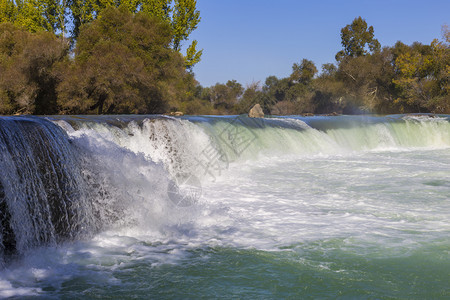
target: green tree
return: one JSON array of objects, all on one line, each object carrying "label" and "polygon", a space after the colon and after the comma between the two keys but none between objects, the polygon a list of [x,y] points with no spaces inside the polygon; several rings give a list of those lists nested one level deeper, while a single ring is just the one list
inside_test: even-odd
[{"label": "green tree", "polygon": [[450,44],[450,29],[448,25],[443,25],[442,28],[442,35],[444,39],[444,41],[448,44],[446,45]]},{"label": "green tree", "polygon": [[307,59],[303,59],[300,65],[296,63],[293,64],[292,69],[292,73],[290,77],[294,82],[305,84],[309,84],[317,73],[317,69],[313,61]]},{"label": "green tree", "polygon": [[368,27],[366,21],[360,17],[354,19],[352,23],[348,25],[341,29],[341,43],[344,49],[336,54],[336,60],[340,61],[345,57],[357,57],[365,55],[380,50],[380,44],[377,39],[374,38],[374,31],[373,26]]},{"label": "green tree", "polygon": [[95,109],[99,114],[106,113],[164,113],[170,108],[172,99],[182,98],[186,93],[184,81],[187,75],[184,67],[183,60],[179,53],[170,48],[172,34],[170,26],[158,19],[142,13],[132,14],[123,7],[118,9],[110,7],[104,10],[96,20],[82,27],[75,50],[75,60],[69,67],[65,66],[61,69],[62,82],[58,88],[59,94],[59,103],[63,108],[65,113],[92,113]]},{"label": "green tree", "polygon": [[311,102],[311,91],[312,87],[311,84],[317,72],[317,68],[313,62],[304,58],[300,64],[294,63],[292,67],[292,72],[290,76],[279,81],[278,84],[277,90],[282,91],[282,99],[280,97],[275,105],[271,109],[271,114],[293,114],[307,112],[312,112],[313,110]]},{"label": "green tree", "polygon": [[[77,39],[82,25],[89,23],[96,19],[101,13],[104,9],[111,6],[116,7],[120,6],[122,3],[122,1],[104,0],[68,0],[67,4],[70,9],[70,11],[73,21],[72,35],[73,39]],[[140,2],[135,2],[133,6],[130,2],[131,1],[127,1],[123,6],[129,11],[135,13]]]},{"label": "green tree", "polygon": [[270,76],[266,78],[266,79],[264,84],[262,88],[262,92],[264,93],[265,97],[263,108],[270,111],[270,107],[278,102],[284,101],[286,99],[286,95],[288,91],[292,84],[290,79],[288,78],[279,79],[275,76]]},{"label": "green tree", "polygon": [[210,101],[209,92],[210,88],[203,88],[195,79],[193,73],[188,73],[184,81],[187,87],[187,92],[184,97],[171,106],[171,111],[174,112],[180,111],[187,115],[194,114],[199,114],[203,115],[212,114],[216,114],[212,105]]},{"label": "green tree", "polygon": [[0,0],[0,23],[9,22],[26,29],[31,32],[35,32],[43,30],[55,33],[58,32],[64,35],[66,23],[65,14],[65,2],[57,0],[45,0],[41,1],[35,0],[21,0],[17,1],[5,0]]},{"label": "green tree", "polygon": [[207,91],[208,95],[207,96],[211,104],[222,113],[233,113],[234,106],[239,102],[241,96],[244,91],[242,85],[235,80],[230,80],[225,84],[218,83],[213,86]]},{"label": "green tree", "polygon": [[265,113],[266,113],[270,112],[266,110],[264,104],[264,94],[261,89],[259,82],[255,82],[247,86],[239,102],[236,106],[235,109],[236,113],[241,114],[247,114],[249,111],[255,104],[259,103],[262,107]]},{"label": "green tree", "polygon": [[[200,21],[200,13],[197,9],[195,0],[95,0],[70,0],[69,4],[74,22],[73,33],[74,38],[78,37],[79,31],[81,26],[94,20],[99,16],[104,9],[110,6],[118,7],[122,6],[131,13],[141,12],[169,23],[172,28],[172,48],[177,51],[181,52],[183,42],[187,40],[192,32],[197,28]],[[197,42],[195,39],[187,48],[185,57],[185,65],[187,69],[191,69],[195,64],[199,62],[202,54],[202,50],[197,50]]]},{"label": "green tree", "polygon": [[337,67],[334,64],[330,63],[326,63],[322,65],[322,71],[320,76],[323,78],[326,77],[331,77],[335,76],[337,71]]},{"label": "green tree", "polygon": [[17,8],[13,0],[0,0],[0,23],[4,23],[8,22],[13,23],[17,12]]},{"label": "green tree", "polygon": [[[343,60],[340,64],[336,75],[338,80],[342,83],[342,104],[345,113],[382,112],[378,109],[388,110],[388,102],[392,100],[391,93],[393,92],[392,79],[394,75],[394,68],[391,59],[392,55],[390,49],[386,48],[371,55],[360,56]],[[382,100],[387,102],[382,105]]]},{"label": "green tree", "polygon": [[397,54],[394,62],[396,70],[396,76],[392,79],[397,91],[395,102],[401,111],[431,111],[443,113],[450,111],[450,100],[449,96],[450,88],[449,84],[450,72],[450,48],[448,43],[441,42],[436,39],[429,45],[423,45],[419,43],[415,43],[409,47],[401,47],[401,51],[397,50]]},{"label": "green tree", "polygon": [[22,28],[18,28],[10,23],[2,23],[0,28],[0,114],[24,113],[31,114],[53,114],[58,112],[56,88],[58,81],[55,71],[56,64],[60,62],[66,57],[68,50],[68,44],[51,33],[42,31],[35,33],[31,33]]}]

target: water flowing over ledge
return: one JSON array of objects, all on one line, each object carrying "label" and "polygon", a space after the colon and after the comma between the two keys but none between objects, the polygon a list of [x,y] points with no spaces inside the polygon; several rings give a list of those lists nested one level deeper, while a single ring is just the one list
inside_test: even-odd
[{"label": "water flowing over ledge", "polygon": [[[91,264],[106,274],[95,273],[100,286],[104,276],[117,286],[115,269],[141,263],[157,273],[153,266],[176,264],[190,256],[200,265],[209,260],[219,268],[227,259],[245,257],[262,267],[269,260],[276,270],[278,261],[288,260],[293,273],[300,265],[313,273],[309,286],[314,286],[316,272],[331,272],[330,282],[340,281],[333,270],[339,263],[343,271],[338,275],[353,281],[362,276],[372,283],[371,275],[361,275],[366,259],[373,263],[373,272],[391,273],[389,262],[381,267],[373,261],[384,257],[407,259],[423,260],[421,252],[424,248],[433,267],[423,278],[431,282],[446,271],[442,249],[448,246],[448,208],[450,129],[450,117],[445,115],[397,115],[393,116],[284,117],[253,119],[242,116],[203,116],[174,118],[165,116],[86,116],[0,117],[0,254],[2,258],[0,276],[0,296],[47,295],[44,289],[64,290],[59,284],[71,284],[63,276],[88,278],[92,275]],[[407,292],[408,273],[398,271],[399,281],[406,283],[399,291]],[[77,266],[67,274],[67,261],[75,261]],[[420,295],[443,295],[443,286],[436,284],[437,293]],[[323,288],[318,285],[314,295],[323,296]],[[373,292],[374,297],[399,295]],[[252,275],[254,266],[243,263]],[[281,271],[276,278],[288,276]],[[208,272],[210,266],[206,265],[202,272]],[[222,286],[211,283],[218,291]],[[14,275],[31,273],[30,277]],[[20,261],[18,267],[10,267]]]},{"label": "water flowing over ledge", "polygon": [[[159,174],[160,178],[151,181],[166,182],[185,176],[193,176],[201,180],[205,177],[216,178],[234,161],[256,160],[261,156],[297,155],[304,156],[345,154],[349,152],[381,150],[385,149],[442,148],[450,147],[450,124],[448,116],[402,116],[373,117],[365,116],[317,117],[308,118],[294,117],[255,119],[242,116],[220,117],[192,117],[176,118],[161,116],[99,116],[5,117],[0,119],[1,170],[0,191],[2,211],[2,251],[7,254],[14,252],[23,253],[28,249],[43,244],[51,244],[99,229],[102,225],[119,219],[117,206],[122,206],[143,192],[138,189],[133,193],[128,186],[136,186],[135,182],[127,182],[130,177],[134,180],[144,173]],[[130,165],[134,166],[135,174],[123,174],[132,171]],[[121,199],[121,204],[116,203],[114,199]],[[120,164],[127,163],[129,168]]]}]

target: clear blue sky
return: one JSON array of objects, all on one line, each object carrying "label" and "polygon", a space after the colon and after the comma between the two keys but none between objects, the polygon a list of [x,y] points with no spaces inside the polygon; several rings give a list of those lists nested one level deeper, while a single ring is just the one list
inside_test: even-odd
[{"label": "clear blue sky", "polygon": [[202,19],[197,29],[192,33],[191,38],[198,40],[199,48],[204,50],[201,62],[194,67],[195,78],[204,86],[211,86],[218,82],[224,83],[232,78],[244,85],[257,81],[263,83],[266,77],[274,75],[280,78],[289,76],[293,63],[299,62],[304,58],[314,61],[320,71],[323,63],[335,62],[335,54],[341,49],[340,38],[340,29],[350,23],[356,17],[360,16],[374,27],[376,37],[383,46],[393,46],[398,39],[408,45],[416,41],[428,44],[435,38],[442,39],[441,28],[444,24],[450,25],[450,0],[354,0],[350,1],[340,0],[297,1],[293,0],[197,0],[197,5]]}]

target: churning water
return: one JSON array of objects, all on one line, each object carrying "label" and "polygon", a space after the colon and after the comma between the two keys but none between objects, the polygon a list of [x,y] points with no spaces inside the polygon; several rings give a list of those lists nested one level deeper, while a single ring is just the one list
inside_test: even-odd
[{"label": "churning water", "polygon": [[450,295],[450,116],[397,115],[382,117],[293,117],[254,119],[241,116],[172,118],[159,116],[0,117],[0,297],[25,298],[162,298],[173,299],[248,298],[267,299],[290,298],[449,299]]}]

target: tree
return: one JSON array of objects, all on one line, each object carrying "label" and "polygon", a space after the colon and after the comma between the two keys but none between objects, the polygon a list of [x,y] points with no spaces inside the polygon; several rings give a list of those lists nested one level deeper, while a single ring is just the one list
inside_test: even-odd
[{"label": "tree", "polygon": [[197,42],[195,39],[190,46],[187,49],[186,55],[184,57],[185,62],[185,66],[187,70],[192,71],[193,66],[199,62],[200,62],[203,51],[204,50],[197,50]]},{"label": "tree", "polygon": [[133,15],[123,7],[117,9],[110,7],[104,10],[96,20],[82,27],[75,51],[75,61],[68,66],[62,67],[61,76],[63,80],[58,88],[59,94],[59,103],[66,113],[84,113],[96,111],[100,114],[105,113],[164,113],[169,109],[171,99],[180,98],[182,94],[186,93],[184,81],[186,74],[182,58],[179,53],[170,48],[172,33],[169,25],[154,17],[149,16],[141,12]]},{"label": "tree", "polygon": [[338,70],[336,75],[338,80],[343,83],[342,90],[342,99],[345,113],[380,112],[385,112],[390,109],[388,102],[393,100],[391,96],[393,90],[392,79],[394,75],[394,68],[391,60],[392,54],[389,47],[373,54],[346,59],[340,62]]},{"label": "tree", "polygon": [[18,1],[4,0],[0,0],[0,23],[9,22],[19,27],[24,28],[31,32],[35,32],[43,30],[54,33],[58,32],[64,35],[66,23],[65,13],[66,14],[65,1],[53,0],[45,0],[41,1],[35,0],[24,0]]},{"label": "tree", "polygon": [[262,107],[265,113],[267,113],[270,111],[267,111],[263,101],[264,101],[264,95],[260,87],[259,82],[253,82],[253,83],[247,86],[238,104],[237,104],[235,109],[238,114],[244,114],[248,113],[251,108],[256,104],[259,103]]},{"label": "tree", "polygon": [[310,83],[316,74],[317,73],[317,69],[313,61],[307,59],[303,59],[300,65],[296,63],[291,67],[293,71],[290,77],[294,82],[301,83],[306,85]]},{"label": "tree", "polygon": [[0,23],[4,23],[8,22],[13,23],[15,16],[17,12],[17,8],[13,0],[0,0]]},{"label": "tree", "polygon": [[435,38],[430,45],[423,45],[419,43],[415,43],[410,46],[402,47],[401,51],[397,51],[394,63],[396,68],[396,75],[392,80],[398,93],[395,102],[402,111],[431,111],[443,113],[449,111],[450,107],[450,99],[449,95],[450,89],[449,83],[450,73],[450,48],[448,44],[439,41]]},{"label": "tree", "polygon": [[315,107],[314,109],[314,113],[341,113],[343,109],[345,91],[345,87],[343,82],[338,79],[338,69],[335,65],[330,63],[322,64],[322,71],[319,77],[315,79],[313,83],[314,93],[312,99]]},{"label": "tree", "polygon": [[348,25],[341,29],[341,43],[344,49],[336,54],[336,60],[341,61],[345,57],[357,57],[365,55],[380,50],[380,44],[377,39],[374,38],[374,30],[372,26],[368,27],[366,21],[360,17],[354,19],[352,23]]},{"label": "tree", "polygon": [[278,79],[276,76],[270,76],[266,78],[264,86],[263,85],[262,90],[265,96],[264,106],[263,107],[267,109],[278,102],[285,100],[287,92],[292,84],[289,78]]},{"label": "tree", "polygon": [[[155,17],[165,22],[169,23],[172,29],[172,48],[177,51],[181,52],[183,42],[187,40],[192,32],[196,29],[201,19],[200,14],[196,7],[196,0],[119,0],[115,1],[109,0],[69,0],[69,4],[74,24],[72,33],[74,38],[78,37],[80,28],[84,24],[91,22],[97,18],[105,8],[112,6],[117,7],[122,7],[131,13],[141,12],[149,16]],[[197,50],[197,42],[195,39],[187,48],[185,58],[185,67],[190,70],[195,64],[199,62],[202,54],[202,50]]]},{"label": "tree", "polygon": [[444,39],[444,41],[448,44],[450,44],[450,30],[448,25],[443,25],[442,28],[442,35]]},{"label": "tree", "polygon": [[[122,7],[133,14],[140,12],[159,19],[170,24],[172,28],[172,38],[171,45],[173,49],[181,53],[183,42],[187,41],[190,35],[197,27],[201,19],[200,14],[196,7],[196,0],[20,0],[16,1],[10,0],[0,0],[0,23],[9,22],[33,32],[44,30],[59,34],[65,37],[67,28],[71,28],[72,45],[74,44],[79,35],[81,26],[89,23],[96,19],[108,7]],[[191,70],[194,65],[201,60],[202,50],[197,49],[198,43],[195,39],[190,45],[186,47],[186,53],[184,56],[186,69]],[[67,18],[70,14],[71,18]]]},{"label": "tree", "polygon": [[200,14],[196,7],[196,0],[175,0],[174,6],[172,10],[172,18],[171,22],[174,33],[173,48],[178,51],[181,49],[181,43],[188,39],[189,35],[196,29],[198,24],[200,21]]},{"label": "tree", "polygon": [[[122,6],[128,11],[132,13],[138,13],[139,7],[143,7],[145,4],[138,0],[93,0],[68,0],[67,4],[70,9],[71,16],[73,20],[72,32],[72,37],[75,41],[78,38],[80,31],[81,26],[89,23],[96,19],[102,12],[102,11],[108,7],[117,7]],[[169,2],[167,1],[150,1],[156,3],[163,5],[159,2]]]},{"label": "tree", "polygon": [[242,85],[235,80],[230,80],[225,84],[218,83],[208,89],[208,96],[209,100],[213,105],[215,109],[218,109],[225,113],[232,113],[234,107],[238,102],[241,96],[244,91]]},{"label": "tree", "polygon": [[68,50],[68,44],[51,33],[42,31],[35,33],[31,33],[22,28],[18,28],[10,23],[2,23],[0,29],[0,113],[5,114],[21,113],[34,114],[53,114],[58,112],[56,95],[56,87],[58,83],[58,79],[55,73],[55,66],[66,57]]},{"label": "tree", "polygon": [[210,101],[210,97],[209,92],[210,88],[203,88],[195,79],[193,74],[189,72],[185,78],[184,82],[186,86],[187,91],[183,97],[177,101],[172,102],[170,110],[171,112],[175,112],[180,111],[187,115],[194,114],[202,114],[200,115],[214,114],[216,113]]},{"label": "tree", "polygon": [[322,78],[327,77],[331,77],[335,76],[337,71],[337,67],[334,64],[330,63],[326,63],[322,65],[322,69],[321,76]]}]

